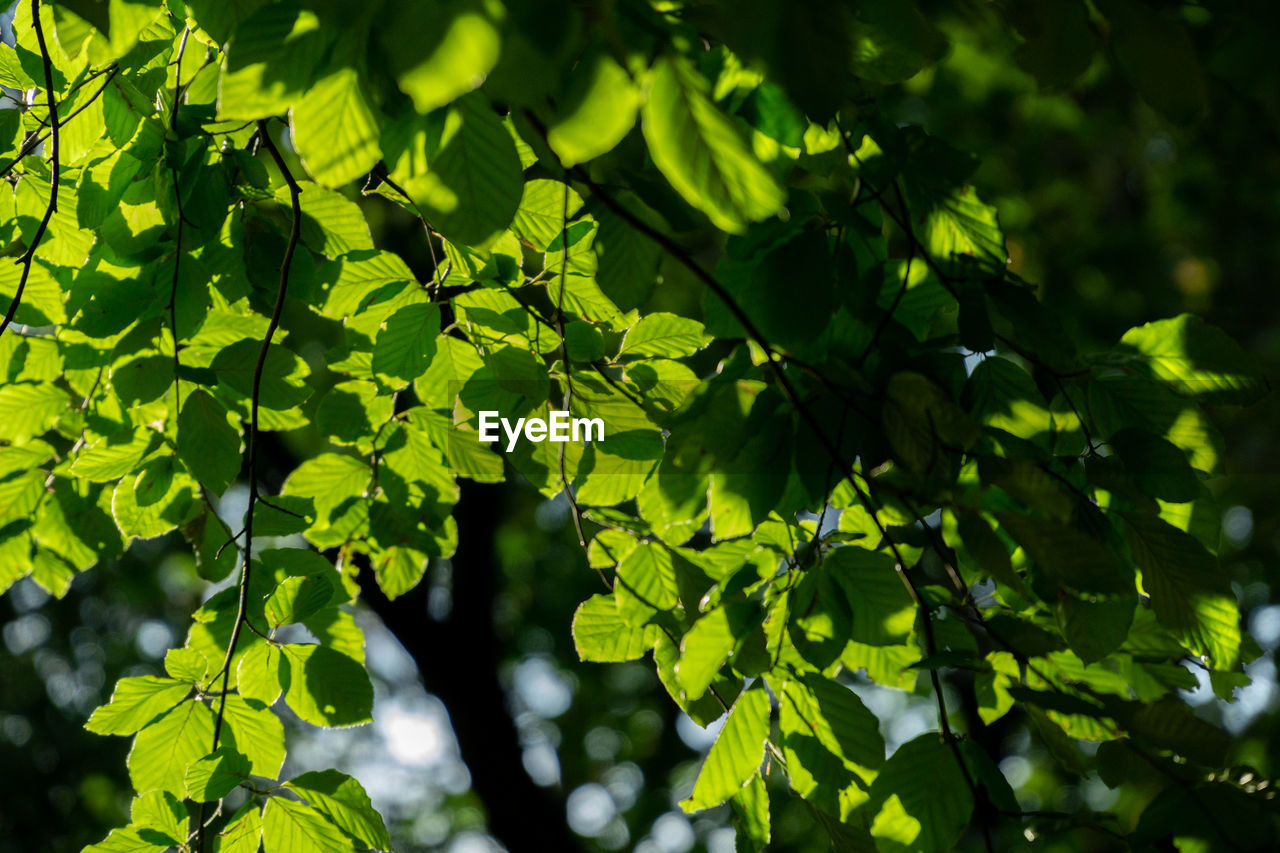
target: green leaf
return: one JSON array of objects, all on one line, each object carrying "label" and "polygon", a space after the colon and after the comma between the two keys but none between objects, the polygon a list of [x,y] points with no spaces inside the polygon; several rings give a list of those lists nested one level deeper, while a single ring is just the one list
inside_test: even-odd
[{"label": "green leaf", "polygon": [[113,829],[103,841],[84,847],[80,853],[161,853],[170,849],[172,845],[161,842],[154,842],[142,838],[138,830],[131,827],[122,829]]},{"label": "green leaf", "polygon": [[737,793],[750,782],[763,761],[765,741],[768,735],[770,704],[768,694],[762,689],[745,690],[734,703],[723,726],[706,757],[691,796],[679,804],[685,812],[692,812],[718,805]]},{"label": "green leaf", "polygon": [[950,399],[944,391],[926,377],[915,372],[900,372],[891,377],[886,390],[889,399],[881,412],[886,434],[895,454],[906,467],[917,474],[947,476],[952,468],[952,456],[958,448],[969,448],[977,440],[977,428],[960,407]]},{"label": "green leaf", "polygon": [[259,853],[262,831],[261,810],[256,801],[250,799],[228,822],[215,838],[214,847],[215,853]]},{"label": "green leaf", "polygon": [[976,258],[1002,269],[1008,261],[1008,255],[996,208],[981,201],[972,187],[962,187],[934,200],[931,208],[925,217],[925,247],[931,257],[951,261],[959,256]]},{"label": "green leaf", "polygon": [[1020,5],[1010,9],[1010,21],[1026,41],[1016,50],[1015,57],[1020,67],[1035,77],[1042,88],[1057,89],[1064,88],[1086,71],[1097,52],[1099,44],[1098,34],[1085,7],[1070,0],[1049,0],[1041,3]]},{"label": "green leaf", "polygon": [[966,779],[956,758],[936,733],[927,733],[899,747],[881,769],[871,787],[871,797],[877,808],[870,832],[877,838],[877,848],[883,851],[918,851],[922,853],[942,853],[953,850],[967,826],[974,804]]},{"label": "green leaf", "polygon": [[513,221],[522,193],[521,166],[512,138],[485,98],[478,93],[459,99],[444,115],[442,126],[426,140],[429,169],[425,174],[413,174],[404,185],[413,200],[433,225],[450,240],[469,245],[482,245],[505,230]]},{"label": "green leaf", "polygon": [[[703,696],[723,664],[733,650],[737,640],[728,607],[722,606],[713,609],[699,617],[681,639],[681,654],[675,670],[677,681],[691,700]],[[739,632],[745,633],[745,626],[737,626]]]},{"label": "green leaf", "polygon": [[227,743],[249,759],[253,775],[274,779],[279,775],[285,756],[285,747],[283,726],[279,717],[269,709],[233,693],[226,697],[225,714]]},{"label": "green leaf", "polygon": [[156,790],[168,791],[179,796],[186,795],[185,774],[187,766],[207,754],[213,736],[214,714],[201,700],[191,699],[170,710],[156,721],[141,729],[136,736],[127,761],[131,781],[136,791],[145,793]]},{"label": "green leaf", "polygon": [[28,518],[40,505],[46,492],[45,485],[46,478],[43,472],[37,469],[24,472],[17,476],[11,476],[0,482],[0,528],[11,522]]},{"label": "green leaf", "polygon": [[[630,310],[645,305],[656,286],[659,268],[663,255],[662,250],[651,238],[611,211],[601,209],[596,215],[599,221],[598,232],[593,244],[598,260],[597,279],[602,292],[622,310]],[[663,227],[658,216],[644,204],[625,195],[617,201],[642,221],[655,227],[661,231]]]},{"label": "green leaf", "polygon": [[371,469],[364,460],[348,455],[336,453],[323,453],[305,461],[290,474],[282,491],[282,495],[311,499],[321,521],[327,521],[336,509],[354,498],[362,499],[371,479]]},{"label": "green leaf", "polygon": [[253,646],[241,659],[237,669],[237,683],[239,692],[242,697],[260,702],[267,706],[273,705],[280,695],[284,678],[287,676],[287,665],[279,646],[273,643],[261,643]]},{"label": "green leaf", "polygon": [[391,601],[416,587],[424,576],[428,566],[428,556],[407,546],[389,549],[384,557],[375,564],[376,577],[379,587]]},{"label": "green leaf", "polygon": [[1142,429],[1161,435],[1183,451],[1194,468],[1207,472],[1214,472],[1223,451],[1223,437],[1209,422],[1197,404],[1179,396],[1158,380],[1127,374],[1105,374],[1089,384],[1087,402],[1089,412],[1103,438],[1108,438],[1126,428]]},{"label": "green leaf", "polygon": [[1159,701],[1145,704],[1138,708],[1129,725],[1135,738],[1159,749],[1172,751],[1191,760],[1210,767],[1220,767],[1227,761],[1232,745],[1231,739],[1224,731],[1197,716],[1186,704],[1172,697],[1165,697]]},{"label": "green leaf", "polygon": [[391,394],[380,394],[379,386],[374,382],[353,380],[338,383],[326,393],[321,400],[315,415],[316,426],[327,436],[339,443],[355,445],[362,450],[370,448],[379,428],[383,427],[392,417],[395,400]]},{"label": "green leaf", "polygon": [[620,614],[628,624],[640,625],[647,621],[653,613],[675,607],[678,601],[675,572],[670,553],[663,547],[651,544],[641,544],[628,554],[618,567],[615,585],[615,593]]},{"label": "green leaf", "polygon": [[824,670],[839,657],[849,641],[852,628],[852,610],[847,596],[834,571],[824,563],[805,572],[801,581],[791,594],[791,614],[787,625],[789,637],[802,658],[814,666]]},{"label": "green leaf", "polygon": [[558,246],[566,223],[566,215],[571,220],[582,207],[583,199],[563,182],[548,180],[533,180],[525,183],[522,198],[512,226],[514,231],[540,251],[545,252],[555,242]]},{"label": "green leaf", "polygon": [[1142,585],[1151,598],[1151,604],[1161,624],[1216,670],[1230,670],[1239,658],[1241,639],[1239,611],[1227,577],[1213,555],[1194,537],[1160,519],[1125,515],[1125,531],[1135,563],[1142,572]]},{"label": "green leaf", "polygon": [[313,70],[321,58],[332,33],[314,13],[292,2],[265,5],[237,27],[228,48],[218,93],[218,118],[249,120],[285,114],[309,87]]},{"label": "green leaf", "polygon": [[12,446],[0,448],[0,477],[7,477],[17,472],[27,471],[43,464],[55,455],[53,447],[45,442],[36,440],[24,443],[22,447]]},{"label": "green leaf", "polygon": [[1137,596],[1122,596],[1111,598],[1083,597],[1067,594],[1060,598],[1057,609],[1058,619],[1063,635],[1071,649],[1088,665],[1100,660],[1118,649],[1127,637],[1137,602]]},{"label": "green leaf", "polygon": [[216,751],[190,764],[185,773],[186,795],[197,802],[213,802],[221,799],[242,783],[246,781],[250,772],[250,763],[244,755],[224,745],[219,747]]},{"label": "green leaf", "polygon": [[153,353],[136,357],[115,366],[112,371],[111,377],[116,395],[126,404],[133,406],[154,401],[166,393],[173,383],[172,360]]},{"label": "green leaf", "polygon": [[260,536],[286,536],[306,531],[315,521],[314,504],[312,498],[284,495],[272,496],[269,501],[261,498],[253,504],[253,516],[254,532]]},{"label": "green leaf", "polygon": [[771,825],[768,790],[761,775],[757,772],[746,786],[733,796],[730,801],[735,818],[737,850],[746,853],[751,850],[764,851],[771,838]]},{"label": "green leaf", "polygon": [[638,323],[629,330],[623,340],[620,355],[676,358],[692,354],[707,345],[712,339],[705,331],[702,323],[662,311],[643,316]]},{"label": "green leaf", "polygon": [[209,661],[199,650],[191,648],[173,648],[166,652],[164,660],[165,670],[171,677],[194,684],[201,684],[209,673]]},{"label": "green leaf", "polygon": [[70,409],[70,398],[66,392],[50,383],[11,382],[0,387],[0,410],[9,414],[0,423],[0,440],[5,440],[18,444],[40,435],[49,429],[63,412]]},{"label": "green leaf", "polygon": [[1202,487],[1188,460],[1187,454],[1168,440],[1142,429],[1128,428],[1114,433],[1108,441],[1119,455],[1126,471],[1130,473],[1145,492],[1161,500],[1183,503],[1195,500],[1202,493]]},{"label": "green leaf", "polygon": [[290,681],[284,697],[290,708],[303,720],[314,725],[326,727],[347,727],[371,722],[373,692],[367,671],[356,661],[346,655],[324,646],[290,644],[283,648],[290,667]]},{"label": "green leaf", "polygon": [[601,662],[618,662],[640,659],[652,644],[646,641],[646,630],[628,625],[619,612],[617,601],[613,596],[597,594],[582,602],[576,610],[572,625],[574,643],[581,660]]},{"label": "green leaf", "polygon": [[316,182],[327,187],[336,188],[364,177],[381,158],[378,142],[379,129],[376,117],[364,95],[364,87],[355,69],[344,67],[327,75],[314,83],[296,104],[290,114],[293,142],[305,168]]},{"label": "green leaf", "polygon": [[402,91],[411,97],[417,110],[424,114],[449,103],[479,86],[497,62],[503,43],[498,28],[504,14],[501,4],[479,0],[445,3],[432,0],[397,5],[395,18],[379,29],[394,73]]},{"label": "green leaf", "polygon": [[373,807],[364,789],[356,779],[335,770],[304,773],[285,783],[285,787],[295,792],[350,836],[370,848],[390,851],[391,843],[383,819]]},{"label": "green leaf", "polygon": [[329,262],[321,269],[320,276],[327,291],[322,314],[332,319],[341,319],[355,314],[379,291],[387,285],[402,282],[415,282],[416,278],[402,259],[394,253],[376,250],[355,250]]},{"label": "green leaf", "polygon": [[395,387],[402,387],[425,373],[436,351],[436,338],[440,331],[440,311],[434,303],[418,303],[401,308],[389,317],[378,334],[373,352],[373,369],[376,374],[401,381],[390,383]]},{"label": "green leaf", "polygon": [[1026,589],[1021,577],[1014,570],[1008,548],[980,514],[969,512],[956,512],[957,531],[962,539],[964,549],[961,553],[973,561],[981,573],[1024,593]]},{"label": "green leaf", "polygon": [[1208,402],[1242,404],[1254,402],[1265,392],[1267,385],[1254,360],[1223,332],[1194,315],[1184,314],[1175,318],[1153,322],[1130,330],[1121,338],[1119,350],[1136,352],[1153,377],[1162,380],[1178,393]]},{"label": "green leaf", "polygon": [[331,606],[321,611],[306,621],[305,626],[323,644],[363,664],[365,660],[363,632],[351,614]]},{"label": "green leaf", "polygon": [[707,483],[705,477],[673,469],[669,456],[663,461],[655,475],[650,478],[637,498],[637,506],[641,517],[651,525],[662,540],[673,545],[683,544],[695,535],[707,518]]},{"label": "green leaf", "polygon": [[[338,257],[354,251],[372,251],[374,247],[371,230],[360,206],[339,192],[308,185],[299,200],[303,215],[301,223],[301,238],[304,244],[330,258]],[[290,202],[290,189],[285,186],[277,189],[275,197],[282,207]]]},{"label": "green leaf", "polygon": [[804,682],[789,682],[775,687],[779,697],[779,744],[786,762],[787,778],[792,789],[819,809],[833,815],[845,816],[868,800],[868,783],[874,775],[873,769],[884,762],[884,745],[875,726],[866,724],[870,714],[846,687],[815,677]]},{"label": "green leaf", "polygon": [[888,554],[857,547],[842,547],[831,551],[823,566],[844,591],[851,613],[850,636],[855,642],[883,646],[900,644],[907,636],[915,624],[916,607],[896,571],[894,558]]},{"label": "green leaf", "polygon": [[974,368],[965,387],[964,402],[973,418],[987,427],[999,429],[1026,440],[1040,440],[1047,447],[1052,429],[1052,421],[1049,409],[1030,374],[1009,359],[1000,357],[986,357]]},{"label": "green leaf", "polygon": [[[13,322],[39,326],[66,322],[65,295],[49,269],[37,261],[31,267],[19,306],[13,317]],[[7,264],[0,268],[0,311],[7,312],[21,278],[23,266],[16,264]]]},{"label": "green leaf", "polygon": [[334,591],[329,579],[322,575],[308,575],[310,576],[288,577],[280,582],[265,603],[265,614],[269,625],[274,629],[281,625],[300,622],[327,605]]},{"label": "green leaf", "polygon": [[130,817],[132,826],[138,828],[142,836],[149,840],[157,840],[158,835],[176,845],[184,843],[188,835],[188,814],[180,800],[171,793],[156,791],[135,798],[130,807]]},{"label": "green leaf", "polygon": [[85,724],[87,730],[100,734],[114,734],[125,735],[137,732],[157,717],[177,705],[190,693],[192,683],[172,678],[151,676],[124,677],[118,681],[109,703],[96,709]]},{"label": "green leaf", "polygon": [[1190,125],[1204,116],[1208,109],[1207,86],[1203,76],[1195,45],[1178,18],[1133,0],[1105,0],[1098,5],[1111,24],[1110,39],[1119,65],[1145,100],[1176,124]]},{"label": "green leaf", "polygon": [[37,550],[32,559],[30,574],[33,581],[41,588],[56,598],[60,599],[64,597],[70,589],[70,585],[74,577],[74,573],[65,561],[48,552]]},{"label": "green leaf", "polygon": [[546,141],[567,168],[590,161],[614,148],[633,127],[643,98],[627,72],[603,49],[593,51],[570,72],[564,96],[557,109],[557,119],[549,125]]},{"label": "green leaf", "polygon": [[841,683],[811,672],[800,679],[788,682],[779,703],[789,707],[783,713],[790,717],[791,728],[800,729],[816,738],[827,750],[847,764],[859,768],[878,768],[884,763],[885,745],[879,731],[879,722],[875,715],[865,707],[858,695]]},{"label": "green leaf", "polygon": [[1107,545],[1080,529],[1060,522],[1001,511],[996,516],[1002,526],[1048,576],[1057,585],[1080,592],[1123,594],[1133,592],[1133,573]]},{"label": "green leaf", "polygon": [[228,422],[226,409],[203,389],[196,389],[190,393],[183,405],[178,421],[178,454],[189,471],[212,493],[220,494],[238,477],[243,460],[240,454],[240,436]]},{"label": "green leaf", "polygon": [[288,851],[292,853],[339,853],[356,849],[352,841],[322,813],[306,804],[278,797],[271,797],[264,808],[262,816],[262,840],[265,851]]},{"label": "green leaf", "polygon": [[[310,394],[311,389],[303,381],[309,372],[304,361],[284,346],[274,343],[269,346],[261,374],[260,405],[266,409],[284,410],[302,403]],[[245,339],[226,347],[215,356],[210,367],[218,373],[219,380],[248,399],[252,395],[257,365],[262,345],[260,341]]]},{"label": "green leaf", "polygon": [[736,126],[710,101],[708,83],[686,59],[679,57],[662,57],[655,63],[643,112],[642,128],[654,163],[686,201],[706,214],[716,227],[732,233],[744,233],[749,222],[767,219],[780,210],[786,198],[782,190],[745,144]]},{"label": "green leaf", "polygon": [[591,323],[579,320],[574,320],[566,324],[564,339],[569,358],[573,361],[591,363],[603,358],[605,351],[605,345],[603,335],[600,329]]}]

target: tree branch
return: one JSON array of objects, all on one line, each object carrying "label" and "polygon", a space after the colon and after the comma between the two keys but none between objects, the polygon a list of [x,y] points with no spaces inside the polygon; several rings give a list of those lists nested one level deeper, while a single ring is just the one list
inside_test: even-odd
[{"label": "tree branch", "polygon": [[[561,358],[566,386],[562,406],[566,412],[570,411],[574,393],[570,361],[567,348],[563,313],[569,255],[569,246],[567,240],[570,193],[570,187],[566,181],[563,192],[561,240],[562,261],[560,266],[558,299],[554,319],[559,339]],[[585,553],[587,547],[581,519],[581,511],[566,473],[566,443],[561,442],[558,454],[558,464],[562,487],[570,506],[571,515],[579,544]],[[612,588],[602,572],[597,572],[607,588]]]},{"label": "tree branch", "polygon": [[[259,121],[259,133],[263,143],[278,167],[290,191],[292,214],[291,230],[280,268],[280,279],[272,315],[260,349],[253,375],[250,403],[250,420],[245,436],[247,460],[246,467],[249,486],[249,498],[246,512],[244,534],[245,539],[236,616],[222,668],[210,683],[222,678],[222,692],[216,714],[211,752],[217,749],[225,713],[225,704],[230,668],[242,628],[247,621],[248,594],[251,571],[254,506],[259,497],[256,473],[256,460],[261,381],[272,339],[279,325],[286,297],[291,265],[300,239],[301,216],[300,197],[302,189],[292,175],[271,138],[265,121]],[[202,825],[198,849],[204,850],[204,834]]]},{"label": "tree branch", "polygon": [[[170,161],[169,168],[174,191],[174,198],[178,216],[176,226],[174,264],[168,308],[169,309],[173,351],[175,415],[181,411],[179,342],[176,318],[176,299],[180,273],[180,264],[182,255],[183,229],[185,220],[177,169]],[[181,88],[181,66],[190,31],[188,27],[184,27],[175,64],[174,101],[170,118],[170,130],[176,132],[177,111]]]},{"label": "tree branch", "polygon": [[44,75],[46,96],[49,112],[51,147],[51,166],[50,199],[30,245],[17,262],[23,267],[20,279],[9,307],[0,325],[0,336],[8,328],[21,303],[22,296],[29,277],[35,253],[53,215],[57,210],[60,175],[59,150],[60,129],[57,104],[54,91],[52,62],[46,42],[40,17],[39,0],[31,0],[31,12],[40,52]]}]

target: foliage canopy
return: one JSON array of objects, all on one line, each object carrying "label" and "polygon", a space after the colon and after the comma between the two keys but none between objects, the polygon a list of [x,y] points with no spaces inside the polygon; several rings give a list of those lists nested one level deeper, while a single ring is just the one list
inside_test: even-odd
[{"label": "foliage canopy", "polygon": [[[581,658],[610,664],[649,657],[673,702],[702,725],[728,714],[684,809],[732,805],[740,851],[769,844],[771,798],[803,797],[838,849],[950,851],[968,834],[989,847],[992,822],[1029,820],[993,759],[958,727],[943,681],[971,679],[983,724],[1022,704],[1063,771],[1121,786],[1154,767],[1167,783],[1135,828],[1098,814],[1047,816],[1040,832],[1086,823],[1140,848],[1172,834],[1196,849],[1269,849],[1273,807],[1228,766],[1227,736],[1192,713],[1177,691],[1197,684],[1188,661],[1228,700],[1257,649],[1242,635],[1236,599],[1217,561],[1218,515],[1206,484],[1223,454],[1208,408],[1256,402],[1267,383],[1225,333],[1188,314],[1133,327],[1105,350],[1085,352],[1009,266],[996,211],[968,183],[976,162],[920,128],[886,121],[876,96],[943,54],[943,35],[911,6],[892,3],[602,4],[551,22],[535,4],[492,0],[339,2],[31,0],[16,13],[16,46],[0,48],[0,83],[35,96],[0,120],[8,181],[0,224],[12,263],[0,283],[0,589],[28,575],[51,594],[135,542],[180,532],[209,582],[233,581],[201,605],[161,676],[123,677],[86,728],[133,739],[127,768],[137,794],[130,823],[87,851],[330,851],[390,848],[387,831],[358,780],[333,770],[279,779],[287,750],[278,708],[320,728],[369,723],[374,697],[353,612],[363,571],[392,599],[418,585],[430,561],[454,553],[459,480],[519,480],[549,498],[564,493],[600,593],[581,603],[571,629]],[[1174,122],[1195,120],[1204,99],[1178,20],[1131,0],[1096,4],[1139,93]],[[476,440],[479,411],[545,418],[556,409],[606,421],[604,442],[523,444],[503,455]],[[886,753],[879,720],[849,687],[854,677],[935,696],[938,728]],[[265,434],[317,427],[330,441],[269,492],[257,474]],[[421,221],[429,267],[374,245],[369,219],[397,206]],[[1052,85],[1084,70],[1069,53],[1027,60]],[[220,516],[217,498],[242,480],[250,491],[244,518]],[[1080,28],[1085,6],[1061,1],[1054,14]],[[301,534],[309,547],[263,547],[263,539]],[[245,804],[220,814],[233,791]]]}]

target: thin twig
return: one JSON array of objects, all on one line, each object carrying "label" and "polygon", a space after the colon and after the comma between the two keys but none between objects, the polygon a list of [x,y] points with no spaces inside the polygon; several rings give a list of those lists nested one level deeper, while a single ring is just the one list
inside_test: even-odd
[{"label": "thin twig", "polygon": [[[893,316],[910,285],[910,277],[912,264],[916,251],[916,241],[912,238],[908,243],[908,253],[901,284],[890,305],[880,319],[869,341],[854,363],[854,368],[860,370],[868,357],[878,344],[881,337],[891,321]],[[901,201],[901,193],[899,198],[904,207],[905,215],[905,201]]]},{"label": "thin twig", "polygon": [[[559,293],[554,319],[559,338],[560,350],[565,382],[565,390],[563,398],[563,410],[570,412],[574,394],[570,362],[565,335],[564,316],[564,302],[570,249],[567,241],[570,195],[570,187],[566,181],[563,193],[561,238],[562,259],[559,277]],[[566,443],[561,442],[558,453],[558,463],[562,487],[568,501],[575,530],[579,543],[585,553],[587,546],[581,519],[581,511],[567,475],[566,462]],[[607,589],[613,588],[601,570],[597,572]]]},{"label": "thin twig", "polygon": [[[285,302],[291,266],[300,238],[301,215],[300,196],[302,190],[285,163],[271,137],[265,121],[259,121],[259,132],[262,142],[275,162],[290,190],[292,213],[291,229],[280,269],[280,279],[272,315],[262,343],[254,370],[250,400],[250,421],[245,433],[249,493],[244,532],[245,540],[236,617],[221,670],[211,684],[220,676],[223,682],[223,691],[216,714],[211,752],[217,749],[225,713],[225,704],[231,664],[243,625],[247,622],[248,595],[251,571],[254,506],[259,497],[256,475],[256,458],[261,382],[272,339],[279,326]],[[203,850],[203,825],[199,847]]]},{"label": "thin twig", "polygon": [[[174,414],[181,413],[179,338],[176,317],[176,300],[180,274],[180,265],[182,254],[184,216],[178,172],[171,160],[168,164],[173,185],[174,197],[178,216],[176,226],[174,263],[168,307],[169,311],[173,350],[174,388],[175,392],[174,403]],[[177,107],[181,83],[181,65],[189,34],[189,27],[184,27],[175,66],[174,104],[171,114],[170,129],[176,132]],[[175,443],[178,436],[175,431]]]},{"label": "thin twig", "polygon": [[174,187],[174,195],[178,216],[176,227],[174,263],[171,285],[170,299],[168,304],[173,350],[174,387],[175,391],[175,413],[181,410],[179,340],[176,316],[176,300],[180,275],[180,264],[182,252],[184,217],[178,175],[175,167],[170,162],[169,169]]},{"label": "thin twig", "polygon": [[29,277],[35,253],[53,215],[57,210],[60,175],[59,150],[60,125],[53,83],[53,66],[40,19],[39,0],[31,0],[31,12],[42,61],[50,123],[51,157],[50,200],[30,245],[17,262],[23,269],[13,298],[0,325],[0,336],[10,324],[21,303],[22,296]]},{"label": "thin twig", "polygon": [[182,95],[181,74],[181,68],[190,33],[189,26],[184,26],[176,57],[174,61],[175,71],[175,82],[173,94],[173,101],[170,118],[170,129],[176,131],[176,123],[179,102]]},{"label": "thin twig", "polygon": [[432,299],[438,299],[440,289],[442,285],[442,279],[439,262],[432,241],[432,236],[441,236],[433,228],[410,195],[396,182],[387,173],[388,169],[382,168],[378,176],[380,180],[403,197],[407,204],[413,208],[414,213],[419,220],[425,231],[428,250],[433,264],[433,282]]}]

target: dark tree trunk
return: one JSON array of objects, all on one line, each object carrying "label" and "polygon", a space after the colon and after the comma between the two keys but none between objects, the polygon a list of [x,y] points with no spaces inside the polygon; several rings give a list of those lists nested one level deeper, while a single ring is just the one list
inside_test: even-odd
[{"label": "dark tree trunk", "polygon": [[360,572],[362,597],[414,658],[427,689],[446,704],[463,759],[470,770],[473,789],[487,808],[489,832],[514,853],[525,850],[574,851],[582,846],[566,825],[563,800],[534,784],[522,765],[522,750],[498,675],[502,654],[492,618],[499,571],[492,549],[504,491],[502,486],[465,482],[454,515],[459,529],[459,546],[453,561],[452,610],[443,621],[432,620],[427,611],[428,586],[425,582],[395,601],[387,601],[369,571]]}]

